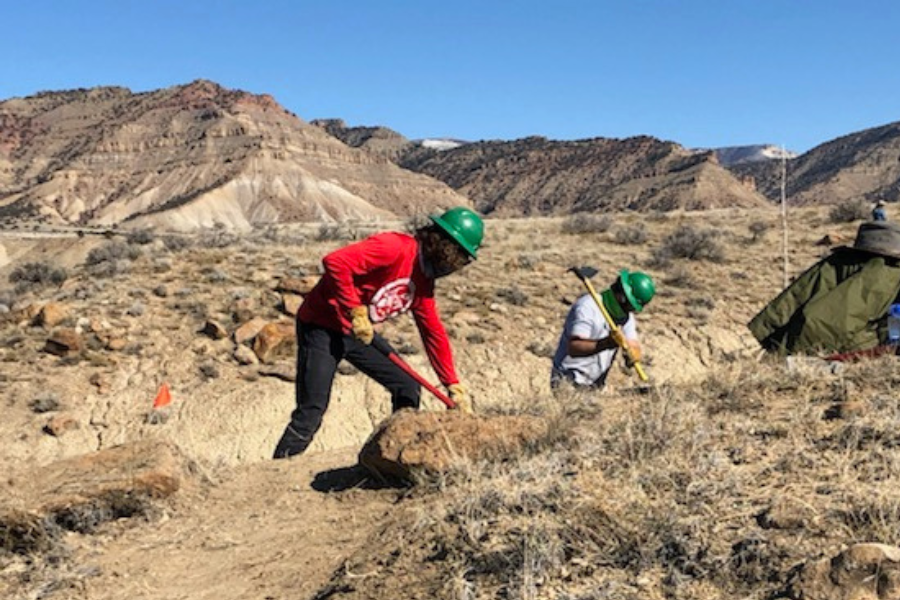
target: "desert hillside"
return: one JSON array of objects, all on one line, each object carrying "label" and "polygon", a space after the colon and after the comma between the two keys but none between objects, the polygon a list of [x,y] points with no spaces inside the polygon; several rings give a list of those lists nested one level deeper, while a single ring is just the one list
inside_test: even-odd
[{"label": "desert hillside", "polygon": [[245,230],[255,225],[303,221],[341,221],[351,219],[391,219],[469,202],[441,182],[401,169],[387,159],[351,148],[282,108],[271,96],[226,89],[212,82],[200,80],[185,85],[136,94],[125,88],[109,87],[44,93],[0,102],[0,218],[6,225],[37,220],[58,224],[141,227],[158,226],[171,230],[189,230],[217,225]]},{"label": "desert hillside", "polygon": [[[291,315],[317,274],[322,254],[385,224],[352,227],[278,226],[240,235],[221,229],[186,236],[138,231],[125,235],[4,234],[0,240],[7,263],[0,263],[0,371],[5,403],[0,461],[6,468],[0,512],[0,593],[9,598],[492,598],[839,598],[812,594],[818,559],[830,559],[859,542],[898,544],[896,503],[885,493],[896,484],[895,412],[889,396],[898,371],[891,361],[848,366],[841,371],[763,358],[744,325],[780,288],[783,277],[777,211],[734,208],[714,211],[490,220],[481,260],[439,283],[439,306],[452,338],[460,375],[474,391],[478,424],[518,414],[548,424],[545,438],[503,461],[473,460],[457,453],[452,469],[408,489],[386,487],[356,466],[356,453],[387,413],[388,394],[351,368],[342,368],[323,428],[308,455],[276,464],[268,459],[293,405]],[[616,368],[603,395],[554,398],[548,388],[549,359],[569,304],[584,291],[567,268],[592,264],[601,286],[621,268],[642,268],[658,281],[659,295],[638,320],[652,386],[644,389],[624,368]],[[834,224],[824,209],[806,208],[791,213],[789,273],[795,276],[830,249],[826,244],[852,240],[857,223]],[[46,503],[77,484],[46,479],[81,472],[103,480],[92,462],[98,451],[126,453],[131,493],[104,496],[76,510]],[[412,322],[403,318],[383,330],[412,365],[433,380]],[[171,390],[171,405],[152,408],[163,383]],[[426,395],[423,415],[443,413],[443,405]],[[843,594],[860,575],[848,567]],[[889,567],[891,546],[878,553]]]}]

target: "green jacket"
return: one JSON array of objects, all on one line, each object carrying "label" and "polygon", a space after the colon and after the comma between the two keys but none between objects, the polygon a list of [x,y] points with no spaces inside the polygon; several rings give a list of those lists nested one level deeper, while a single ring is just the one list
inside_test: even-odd
[{"label": "green jacket", "polygon": [[900,291],[900,260],[881,256],[849,248],[840,248],[806,271],[750,321],[748,328],[766,350],[783,354],[829,352],[848,352],[873,348],[886,340],[886,315],[889,307],[897,298]]}]

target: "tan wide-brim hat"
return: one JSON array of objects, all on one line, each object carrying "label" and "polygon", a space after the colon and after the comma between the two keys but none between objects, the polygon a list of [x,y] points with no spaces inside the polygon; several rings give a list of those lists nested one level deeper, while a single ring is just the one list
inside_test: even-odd
[{"label": "tan wide-brim hat", "polygon": [[900,259],[900,226],[888,221],[871,221],[862,223],[859,227],[853,248],[859,250],[888,257]]}]

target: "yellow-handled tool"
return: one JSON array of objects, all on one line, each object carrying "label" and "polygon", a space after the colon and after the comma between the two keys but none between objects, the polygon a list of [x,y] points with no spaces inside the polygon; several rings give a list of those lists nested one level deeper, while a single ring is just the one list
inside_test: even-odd
[{"label": "yellow-handled tool", "polygon": [[[619,327],[613,319],[604,305],[602,300],[591,283],[590,278],[597,274],[597,270],[591,267],[573,267],[568,270],[573,272],[583,283],[599,308],[611,331],[620,331]],[[627,343],[619,344],[628,360],[627,362],[633,367],[642,381],[647,382],[649,379],[640,361],[634,359],[630,347]]]}]

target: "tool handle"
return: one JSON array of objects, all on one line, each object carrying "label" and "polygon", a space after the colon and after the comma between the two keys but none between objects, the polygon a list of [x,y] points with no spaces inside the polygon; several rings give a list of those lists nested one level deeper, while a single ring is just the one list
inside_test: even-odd
[{"label": "tool handle", "polygon": [[[600,297],[595,290],[591,282],[586,278],[579,276],[585,285],[601,312],[612,332],[620,329],[611,316],[604,305]],[[627,343],[620,346],[641,380],[645,382],[649,379],[640,361],[633,360],[631,350]]]},{"label": "tool handle", "polygon": [[456,408],[456,404],[452,399],[437,388],[420,375],[396,353],[383,337],[376,335],[373,340],[371,345],[387,357],[396,365],[430,392],[450,409]]}]

